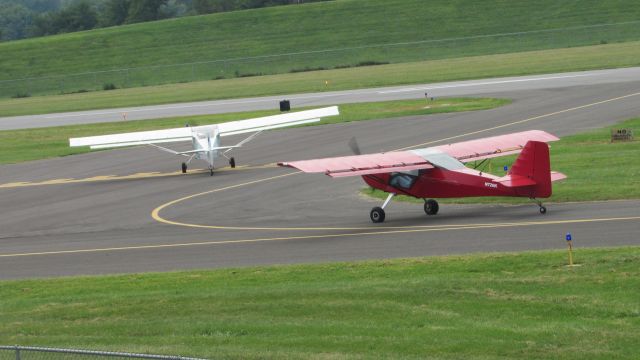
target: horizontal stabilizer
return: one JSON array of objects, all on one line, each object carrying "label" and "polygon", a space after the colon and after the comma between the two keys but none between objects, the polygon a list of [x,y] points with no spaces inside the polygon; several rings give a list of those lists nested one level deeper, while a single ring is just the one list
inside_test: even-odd
[{"label": "horizontal stabilizer", "polygon": [[536,182],[530,178],[524,176],[516,175],[507,175],[493,181],[507,187],[518,187],[531,186],[536,184]]},{"label": "horizontal stabilizer", "polygon": [[241,147],[239,146],[223,146],[221,147],[213,147],[209,149],[200,149],[177,152],[176,153],[177,155],[181,155],[199,153],[205,153],[208,151],[220,150],[224,150]]},{"label": "horizontal stabilizer", "polygon": [[551,171],[551,181],[557,181],[562,180],[567,178],[568,177],[564,174],[559,172],[553,171]]}]

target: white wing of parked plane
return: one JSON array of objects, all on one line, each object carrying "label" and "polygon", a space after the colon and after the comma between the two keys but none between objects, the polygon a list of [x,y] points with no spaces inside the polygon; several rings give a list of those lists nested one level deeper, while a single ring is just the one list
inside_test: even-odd
[{"label": "white wing of parked plane", "polygon": [[161,130],[125,133],[108,135],[74,138],[69,139],[70,146],[74,147],[81,146],[89,146],[93,149],[111,148],[116,147],[186,141],[191,141],[195,134],[203,133],[208,134],[216,132],[221,136],[226,136],[266,130],[297,125],[320,121],[321,117],[339,115],[338,106],[324,108],[264,117],[196,127],[186,127]]}]

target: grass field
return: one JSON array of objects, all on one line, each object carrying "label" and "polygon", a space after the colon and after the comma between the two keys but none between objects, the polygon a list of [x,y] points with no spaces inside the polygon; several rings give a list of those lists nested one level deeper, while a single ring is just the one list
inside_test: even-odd
[{"label": "grass field", "polygon": [[[20,162],[88,152],[89,147],[70,148],[68,138],[77,137],[181,127],[188,123],[193,126],[210,124],[258,117],[276,114],[279,111],[269,110],[264,111],[211,115],[150,120],[105,123],[21,130],[0,131],[0,164]],[[425,99],[417,100],[395,101],[371,103],[346,104],[340,105],[340,115],[326,118],[320,123],[308,124],[312,126],[344,122],[389,118],[404,116],[490,109],[507,104],[511,100],[486,98],[449,98],[430,101],[427,109]]]},{"label": "grass field", "polygon": [[120,107],[218,99],[337,90],[469,79],[598,69],[635,66],[640,66],[640,42],[624,43],[508,54],[492,55],[441,60],[300,73],[199,82],[64,95],[0,100],[0,116],[9,116]]},{"label": "grass field", "polygon": [[[564,137],[559,141],[550,143],[551,165],[552,169],[566,174],[569,178],[553,184],[553,195],[546,202],[588,201],[597,200],[632,199],[640,198],[640,164],[637,157],[640,152],[640,141],[610,143],[610,129],[633,129],[635,134],[640,133],[640,118],[634,118],[613,126],[575,135]],[[443,203],[523,203],[531,201],[525,198],[485,197],[473,198],[449,199],[437,200]],[[485,171],[501,176],[505,174],[503,170],[504,165],[511,166],[517,156],[507,156],[493,159],[490,167],[484,167]],[[361,191],[365,194],[381,199],[386,198],[387,194],[381,191],[368,188]],[[397,196],[393,200],[423,203],[423,200],[404,196]]]},{"label": "grass field", "polygon": [[[574,257],[580,267],[566,268],[566,250],[512,254],[486,254],[315,265],[277,266],[220,270],[0,282],[0,343],[187,355],[209,358],[241,359],[320,358],[424,358],[453,359],[464,358],[635,359],[640,351],[637,335],[640,328],[640,248],[576,249]],[[564,239],[559,238],[558,249],[564,249]]]},{"label": "grass field", "polygon": [[332,69],[337,67],[371,63],[398,63],[579,46],[640,40],[640,3],[632,0],[530,1],[522,0],[510,1],[436,0],[426,3],[422,0],[340,0],[335,1],[189,17],[10,42],[0,43],[0,80],[30,78],[28,81],[0,82],[0,97],[102,90],[104,85],[112,84],[118,88],[279,73],[320,68]]}]

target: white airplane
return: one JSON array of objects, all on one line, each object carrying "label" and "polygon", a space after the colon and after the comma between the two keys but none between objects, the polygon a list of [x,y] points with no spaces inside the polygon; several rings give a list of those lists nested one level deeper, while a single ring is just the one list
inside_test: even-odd
[{"label": "white airplane", "polygon": [[[78,138],[69,138],[70,147],[88,146],[92,149],[99,149],[139,145],[149,145],[173,154],[188,157],[187,161],[182,163],[182,172],[186,173],[188,164],[195,158],[207,161],[211,175],[213,175],[214,163],[215,159],[221,155],[228,159],[231,167],[235,167],[235,159],[227,157],[226,154],[233,149],[240,147],[255,138],[261,131],[321,121],[322,117],[338,115],[339,111],[337,106],[271,116],[202,126],[178,128],[161,130],[126,133]],[[246,133],[254,133],[233,146],[220,146],[220,137]],[[193,150],[183,151],[176,151],[156,144],[182,141],[191,141],[193,145]]]}]

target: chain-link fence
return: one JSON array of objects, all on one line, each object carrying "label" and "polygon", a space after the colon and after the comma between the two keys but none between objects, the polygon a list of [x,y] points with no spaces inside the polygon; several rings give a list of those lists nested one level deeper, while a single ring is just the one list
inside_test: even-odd
[{"label": "chain-link fence", "polygon": [[205,360],[203,359],[192,358],[177,356],[168,356],[128,353],[82,350],[36,347],[11,346],[0,346],[0,360],[61,360],[63,359],[74,360],[126,359],[144,359],[173,360]]},{"label": "chain-link fence", "polygon": [[141,67],[44,77],[7,80],[0,81],[0,97],[12,97],[79,92],[207,80],[348,67],[392,63],[408,62],[480,55],[591,45],[636,40],[640,39],[640,20],[622,23],[593,25],[533,31],[483,35],[388,44],[380,44],[355,47],[318,50],[240,58],[234,58],[169,65]]}]

